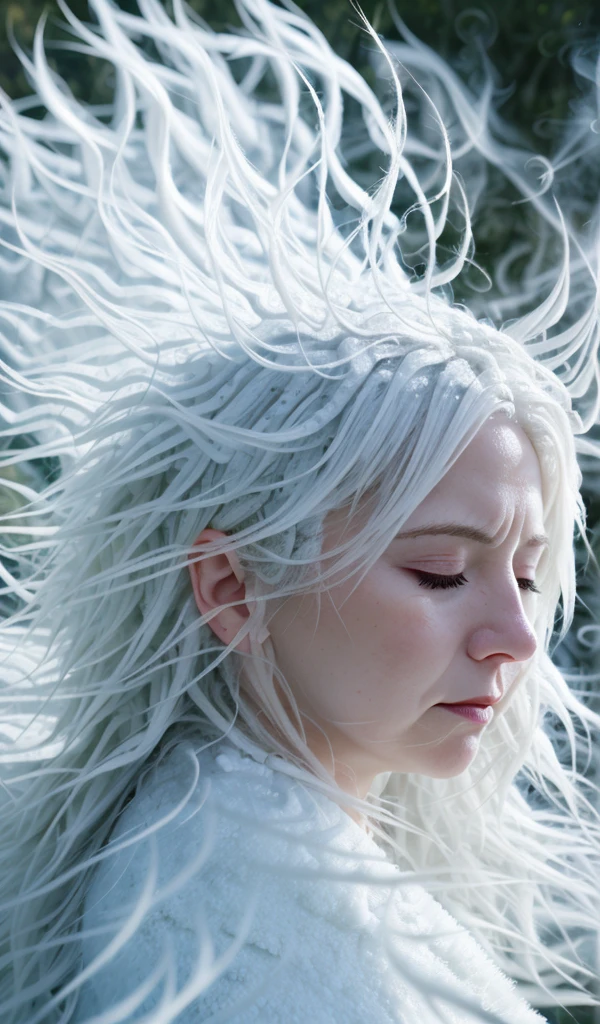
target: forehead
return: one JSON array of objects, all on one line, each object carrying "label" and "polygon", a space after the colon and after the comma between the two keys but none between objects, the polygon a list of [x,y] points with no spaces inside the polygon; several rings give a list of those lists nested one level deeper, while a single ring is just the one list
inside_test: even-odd
[{"label": "forehead", "polygon": [[407,529],[432,521],[458,521],[495,533],[516,516],[540,531],[543,523],[542,484],[539,462],[532,444],[522,428],[505,417],[490,417],[444,476],[404,524]]}]

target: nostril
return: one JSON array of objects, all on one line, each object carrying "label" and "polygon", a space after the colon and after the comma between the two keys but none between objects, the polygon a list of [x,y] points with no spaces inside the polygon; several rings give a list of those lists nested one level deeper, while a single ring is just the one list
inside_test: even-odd
[{"label": "nostril", "polygon": [[520,624],[513,623],[505,629],[482,628],[473,633],[468,643],[467,649],[469,656],[474,660],[479,661],[490,660],[496,657],[499,665],[505,663],[520,663],[529,659],[536,652],[538,644],[536,636],[528,622],[524,621]]}]

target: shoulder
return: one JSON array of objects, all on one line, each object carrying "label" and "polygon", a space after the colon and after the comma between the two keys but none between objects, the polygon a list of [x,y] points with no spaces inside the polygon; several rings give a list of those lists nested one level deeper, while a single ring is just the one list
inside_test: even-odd
[{"label": "shoulder", "polygon": [[[260,763],[225,743],[199,753],[182,746],[148,773],[119,820],[89,889],[84,919],[84,969],[91,974],[84,987],[77,1020],[81,1023],[121,1000],[127,1014],[114,1020],[134,1021],[167,998],[180,1007],[180,1024],[196,1024],[215,1015],[228,1024],[290,1024],[297,1022],[369,1024],[438,1024],[439,1018],[422,994],[438,984],[444,992],[467,990],[470,971],[481,973],[481,987],[512,1024],[532,1024],[536,1020],[476,944],[423,888],[406,882],[375,843],[334,803],[289,774]],[[447,1012],[451,1024],[473,1024],[481,1017]]]},{"label": "shoulder", "polygon": [[[333,802],[323,799],[289,775],[259,763],[227,744],[199,753],[182,747],[149,772],[122,814],[96,870],[86,898],[83,933],[84,967],[91,975],[82,992],[78,1021],[84,1020],[117,1001],[127,999],[156,972],[155,990],[139,1003],[140,1014],[158,1004],[171,971],[173,985],[193,1011],[181,1021],[202,1020],[229,1003],[246,1007],[238,1021],[251,1021],[262,1006],[260,1021],[291,1023],[302,1005],[300,1020],[320,1020],[332,990],[348,979],[348,941],[341,943],[342,933],[368,912],[365,894],[351,893],[351,901],[327,875],[360,838],[361,831]],[[122,1019],[134,1021],[136,1011]]]},{"label": "shoulder", "polygon": [[86,921],[98,925],[102,919],[122,918],[125,902],[130,908],[143,892],[152,890],[152,901],[164,903],[166,898],[179,920],[198,907],[209,909],[217,893],[221,924],[228,910],[235,911],[239,906],[239,887],[257,887],[277,879],[277,868],[310,861],[310,855],[300,840],[312,834],[318,821],[318,807],[308,799],[308,793],[284,775],[279,775],[226,743],[197,753],[186,743],[148,771],[117,822],[92,881],[86,900]]}]

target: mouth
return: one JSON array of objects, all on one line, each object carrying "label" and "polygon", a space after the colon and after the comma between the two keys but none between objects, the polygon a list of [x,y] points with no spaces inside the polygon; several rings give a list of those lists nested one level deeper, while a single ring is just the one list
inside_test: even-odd
[{"label": "mouth", "polygon": [[494,699],[485,704],[472,702],[454,703],[440,703],[434,706],[442,708],[452,713],[457,714],[469,720],[482,725],[489,724],[493,717],[493,709],[490,705],[498,700]]},{"label": "mouth", "polygon": [[484,695],[454,702],[445,702],[443,706],[471,706],[486,707],[497,704],[501,699],[501,695],[498,696]]}]

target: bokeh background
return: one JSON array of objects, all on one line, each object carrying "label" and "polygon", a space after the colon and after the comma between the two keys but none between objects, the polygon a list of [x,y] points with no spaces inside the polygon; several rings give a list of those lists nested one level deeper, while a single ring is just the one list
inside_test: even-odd
[{"label": "bokeh background", "polygon": [[[411,31],[445,58],[466,82],[477,60],[488,60],[495,70],[496,103],[505,122],[512,126],[523,144],[534,152],[549,155],[563,126],[573,115],[581,96],[581,82],[571,59],[577,48],[600,51],[600,0],[495,0],[491,2],[460,0],[396,0],[396,10]],[[600,622],[600,577],[580,543],[578,549],[581,595],[573,630],[554,656],[571,676],[573,685],[589,693],[595,709],[600,711],[599,693],[600,653],[599,634],[593,625]],[[57,2],[38,0],[0,0],[0,88],[13,99],[28,95],[31,90],[14,45],[29,53],[40,16],[47,14],[46,38],[59,44],[66,39]],[[368,52],[368,40],[350,0],[297,0],[297,6],[311,17],[341,56],[348,58],[372,85],[375,73]],[[67,50],[50,51],[50,65],[55,64],[75,96],[95,104],[111,101],[111,65]],[[492,271],[496,259],[523,230],[523,210],[507,192],[502,216],[480,216],[474,224],[478,260]],[[589,461],[582,463],[589,532],[594,551],[600,557],[600,471]],[[190,0],[191,8],[217,30],[240,23],[232,0]],[[386,1],[363,0],[362,9],[374,28],[385,37],[398,40],[399,34]],[[583,222],[598,201],[599,177],[588,174],[573,179],[578,190]],[[570,1011],[544,1011],[553,1024],[600,1024],[600,1011],[573,1007]],[[4,471],[22,474],[39,488],[61,471],[55,459]],[[3,487],[0,475],[0,514],[14,507],[15,493]],[[83,21],[90,19],[86,0],[70,0],[70,8]],[[0,613],[11,611],[10,601],[0,599]],[[599,782],[598,759],[589,774]],[[136,11],[134,2],[119,0],[122,7]],[[33,439],[22,437],[16,443],[26,448]],[[600,133],[600,112],[594,130]]]}]

